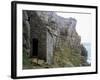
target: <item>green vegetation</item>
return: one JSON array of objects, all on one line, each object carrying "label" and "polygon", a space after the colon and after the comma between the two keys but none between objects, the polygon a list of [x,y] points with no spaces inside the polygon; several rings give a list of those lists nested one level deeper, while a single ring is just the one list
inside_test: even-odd
[{"label": "green vegetation", "polygon": [[24,53],[23,56],[23,69],[35,69],[39,68],[37,69],[42,68],[50,68],[65,67],[74,67],[72,66],[76,67],[80,66],[82,62],[83,61],[81,56],[78,50],[65,47],[61,48],[62,49],[58,48],[54,51],[54,64],[50,65],[49,65],[45,62],[42,60],[38,59],[38,61],[37,63],[37,60],[33,59],[35,58],[29,58],[26,51],[25,50],[24,48],[23,53]]},{"label": "green vegetation", "polygon": [[25,47],[23,50],[23,69],[26,68],[32,68],[33,66],[31,63],[31,58],[30,60],[27,54]]},{"label": "green vegetation", "polygon": [[[52,66],[53,65],[48,65],[47,63],[42,60],[35,58],[30,58],[27,54],[27,52],[25,48],[23,50],[23,69],[34,69],[47,68],[51,68]],[[37,61],[38,59],[38,63]]]},{"label": "green vegetation", "polygon": [[78,50],[65,47],[57,50],[55,50],[54,60],[54,64],[58,65],[60,67],[67,67],[80,66],[81,62],[81,56]]}]

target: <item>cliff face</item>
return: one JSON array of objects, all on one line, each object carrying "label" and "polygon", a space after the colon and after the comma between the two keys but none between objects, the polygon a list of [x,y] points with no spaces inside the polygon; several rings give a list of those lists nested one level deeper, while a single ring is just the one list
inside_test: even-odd
[{"label": "cliff face", "polygon": [[[27,52],[27,54],[30,54],[30,51],[29,51],[31,47],[30,46],[31,42],[29,42],[29,41],[32,36],[30,36],[31,31],[30,30],[30,25],[34,25],[39,27],[38,30],[40,27],[40,29],[41,33],[47,31],[48,29],[50,33],[53,37],[52,36],[53,40],[53,49],[54,59],[53,66],[55,67],[59,67],[59,66],[63,67],[70,66],[86,66],[88,65],[87,60],[87,52],[83,45],[79,42],[81,42],[81,38],[76,31],[76,27],[77,21],[76,19],[70,17],[68,18],[64,18],[60,16],[57,15],[56,12],[38,11],[23,11],[23,43],[24,47]],[[32,24],[29,23],[31,23],[31,19],[33,20]],[[45,30],[41,29],[41,28],[45,28],[43,29]],[[40,37],[43,36],[42,34]],[[38,33],[37,31],[36,33]],[[50,45],[49,43],[48,45]]]},{"label": "cliff face", "polygon": [[76,26],[77,20],[73,18],[69,17],[71,18],[64,18],[59,16],[54,12],[48,12],[42,11],[38,11],[36,12],[39,17],[45,25],[48,25],[52,30],[54,34],[54,32],[58,33],[56,34],[59,38],[63,39],[63,38],[70,42],[70,46],[73,47],[78,47],[80,44],[81,39],[79,35],[77,34],[76,30]]}]

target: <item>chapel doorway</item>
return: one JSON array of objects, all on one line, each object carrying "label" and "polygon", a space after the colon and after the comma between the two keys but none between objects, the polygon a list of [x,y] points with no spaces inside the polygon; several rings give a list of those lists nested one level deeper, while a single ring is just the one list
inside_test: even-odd
[{"label": "chapel doorway", "polygon": [[36,38],[32,39],[32,55],[33,57],[36,56],[34,57],[38,56],[38,39],[34,39]]}]

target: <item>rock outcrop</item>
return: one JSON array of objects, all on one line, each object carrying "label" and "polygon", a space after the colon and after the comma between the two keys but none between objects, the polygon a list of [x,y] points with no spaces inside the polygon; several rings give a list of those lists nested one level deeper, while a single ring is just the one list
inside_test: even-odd
[{"label": "rock outcrop", "polygon": [[[69,66],[86,66],[88,65],[87,60],[87,52],[83,45],[81,43],[81,38],[78,34],[76,30],[76,28],[77,20],[71,17],[67,18],[63,18],[63,17],[57,15],[56,12],[39,11],[25,11],[24,9],[23,14],[23,46],[27,52],[27,54],[30,54],[31,52],[31,46],[32,42],[30,40],[31,38],[36,36],[36,38],[40,37],[41,37],[39,41],[42,43],[38,46],[47,46],[45,45],[48,44],[49,47],[48,48],[48,50],[50,46],[51,46],[53,51],[51,51],[54,59],[51,60],[53,60],[53,64],[51,64],[57,67],[62,66],[64,67]],[[41,41],[47,42],[46,41],[47,36],[46,35],[50,36],[49,38],[48,38],[50,42],[50,38],[52,42],[53,43],[46,43],[46,44],[42,42]],[[45,53],[46,49],[41,49],[40,47],[39,51],[40,49],[39,53]],[[40,35],[37,31],[36,29],[42,33],[40,34],[44,34],[42,35]],[[39,34],[38,37],[35,35],[38,34]],[[46,58],[46,56],[48,54],[44,54]],[[42,54],[41,54],[40,57],[44,55]],[[45,34],[45,32],[49,32],[47,33]],[[46,48],[47,48],[47,47],[43,47]],[[52,44],[52,46],[50,45]],[[32,33],[33,32],[35,33]],[[49,51],[50,53],[50,50]]]}]

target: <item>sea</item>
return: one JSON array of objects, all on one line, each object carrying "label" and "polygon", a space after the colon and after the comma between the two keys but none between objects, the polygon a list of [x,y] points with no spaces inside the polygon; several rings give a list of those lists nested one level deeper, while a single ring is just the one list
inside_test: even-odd
[{"label": "sea", "polygon": [[90,63],[91,63],[91,43],[83,43],[83,44],[86,49],[88,53],[88,55],[87,62]]}]

